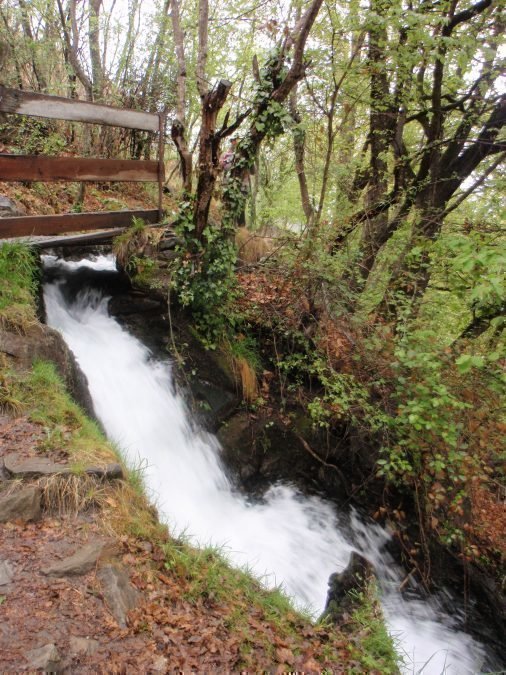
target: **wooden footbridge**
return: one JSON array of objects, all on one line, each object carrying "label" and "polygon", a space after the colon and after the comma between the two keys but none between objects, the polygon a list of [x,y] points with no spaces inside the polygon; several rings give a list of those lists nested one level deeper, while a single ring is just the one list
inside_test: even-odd
[{"label": "wooden footbridge", "polygon": [[13,89],[0,85],[0,112],[133,129],[149,132],[158,137],[157,160],[138,160],[62,157],[52,157],[37,155],[0,154],[0,181],[19,181],[120,182],[153,182],[158,184],[158,204],[154,209],[71,213],[52,215],[22,216],[0,218],[0,238],[33,237],[35,241],[42,236],[81,232],[96,231],[94,235],[82,235],[70,237],[57,236],[58,243],[78,243],[90,238],[108,240],[130,225],[134,217],[153,224],[162,221],[162,194],[164,178],[164,153],[165,115],[116,107]]}]

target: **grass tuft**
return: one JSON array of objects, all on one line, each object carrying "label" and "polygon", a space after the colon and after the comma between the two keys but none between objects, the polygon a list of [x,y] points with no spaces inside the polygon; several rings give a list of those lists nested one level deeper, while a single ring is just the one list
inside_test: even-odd
[{"label": "grass tuft", "polygon": [[106,497],[107,491],[104,482],[98,478],[93,476],[72,474],[56,474],[52,476],[41,478],[38,483],[42,490],[42,508],[47,512],[61,516],[67,515],[76,516],[80,513],[96,507],[100,507]]}]

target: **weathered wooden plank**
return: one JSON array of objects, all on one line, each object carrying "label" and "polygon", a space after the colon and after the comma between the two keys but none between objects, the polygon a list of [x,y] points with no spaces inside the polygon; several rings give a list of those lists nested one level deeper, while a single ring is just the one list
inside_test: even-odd
[{"label": "weathered wooden plank", "polygon": [[[125,231],[127,227],[121,227],[117,228],[113,228],[103,231],[96,231],[88,232],[83,234],[71,235],[28,237],[23,238],[23,241],[38,249],[64,248],[77,245],[82,246],[111,243],[113,239]],[[160,224],[152,224],[151,227],[166,227]]]},{"label": "weathered wooden plank", "polygon": [[159,165],[158,161],[104,159],[88,158],[55,157],[15,155],[0,154],[0,180],[7,181],[41,181],[45,182],[61,180],[66,181],[115,181],[138,182],[154,182],[159,180]]},{"label": "weathered wooden plank", "polygon": [[100,124],[157,132],[159,128],[159,116],[154,113],[118,108],[111,106],[47,95],[8,88],[0,85],[0,111],[10,113],[22,114],[32,116]]},{"label": "weathered wooden plank", "polygon": [[94,212],[36,216],[27,216],[0,218],[0,239],[13,237],[47,235],[57,235],[63,233],[121,227],[128,227],[132,222],[133,217],[142,219],[148,223],[156,223],[159,219],[158,209],[150,210],[115,211],[105,212]]}]

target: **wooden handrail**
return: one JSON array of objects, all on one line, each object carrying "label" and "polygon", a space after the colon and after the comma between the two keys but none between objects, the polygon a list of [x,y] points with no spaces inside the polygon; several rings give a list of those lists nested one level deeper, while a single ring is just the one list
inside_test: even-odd
[{"label": "wooden handrail", "polygon": [[32,116],[122,127],[154,132],[159,131],[159,114],[127,109],[100,104],[14,89],[0,85],[0,112],[12,113]]},{"label": "wooden handrail", "polygon": [[0,179],[6,181],[33,181],[48,182],[52,181],[95,182],[101,181],[148,182],[156,182],[159,178],[159,173],[163,168],[158,161],[111,159],[60,157],[33,156],[0,154]]}]

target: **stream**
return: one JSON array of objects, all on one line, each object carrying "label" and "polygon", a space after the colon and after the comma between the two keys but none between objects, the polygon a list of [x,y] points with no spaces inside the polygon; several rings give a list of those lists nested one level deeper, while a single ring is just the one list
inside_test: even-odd
[{"label": "stream", "polygon": [[[320,498],[304,496],[289,484],[272,485],[261,501],[253,501],[234,487],[220,461],[219,444],[216,438],[198,427],[192,420],[184,401],[174,390],[170,361],[155,360],[145,346],[121,327],[107,312],[108,299],[94,289],[83,289],[70,304],[62,292],[64,280],[60,279],[44,285],[44,298],[48,324],[61,332],[87,378],[96,413],[108,435],[120,448],[129,466],[141,469],[150,499],[175,536],[183,534],[197,545],[218,545],[234,565],[250,568],[268,586],[282,585],[297,605],[307,607],[317,616],[324,608],[329,574],[345,569],[352,550],[356,550],[373,562],[380,585],[382,605],[390,632],[404,661],[403,673],[446,674],[462,675],[479,672],[485,658],[485,649],[460,629],[462,618],[457,609],[451,616],[443,611],[441,598],[422,599],[413,587],[410,593],[401,595],[399,587],[405,574],[384,549],[391,535],[377,524],[364,522],[356,513],[337,513],[333,504]],[[109,256],[69,263],[46,255],[44,265],[58,267],[63,273],[85,266],[99,270],[115,270],[113,258]]]}]

